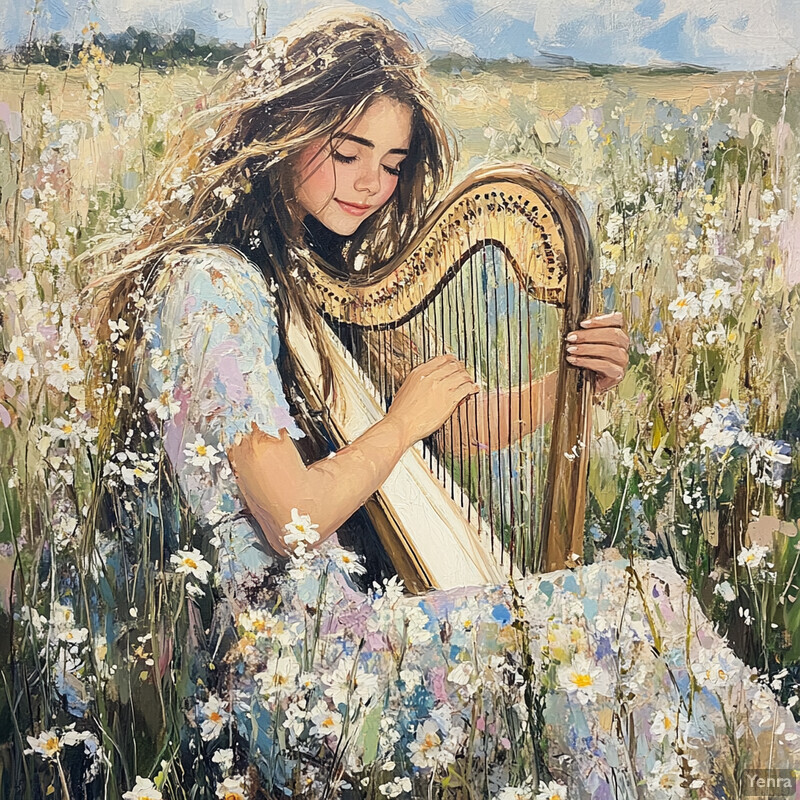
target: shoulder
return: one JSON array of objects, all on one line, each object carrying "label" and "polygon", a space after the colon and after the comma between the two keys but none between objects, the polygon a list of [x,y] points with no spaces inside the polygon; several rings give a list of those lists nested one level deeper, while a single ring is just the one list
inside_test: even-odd
[{"label": "shoulder", "polygon": [[266,285],[261,269],[233,246],[225,245],[188,245],[168,253],[163,259],[156,286],[157,291],[177,282],[194,281],[200,282],[206,280],[221,288],[245,284],[256,286],[262,291],[266,291]]},{"label": "shoulder", "polygon": [[152,294],[157,297],[180,297],[196,308],[211,304],[224,311],[245,310],[262,314],[266,311],[274,313],[274,302],[261,269],[234,247],[225,245],[190,245],[171,252],[164,257]]}]

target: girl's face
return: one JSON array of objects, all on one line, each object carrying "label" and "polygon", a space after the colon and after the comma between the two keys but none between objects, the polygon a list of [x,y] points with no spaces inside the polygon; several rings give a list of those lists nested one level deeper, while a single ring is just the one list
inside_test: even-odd
[{"label": "girl's face", "polygon": [[311,142],[300,152],[295,166],[294,185],[295,197],[303,208],[334,233],[346,236],[353,234],[364,220],[379,209],[391,198],[397,185],[400,166],[407,154],[411,138],[412,112],[411,107],[392,99],[381,97],[370,104],[361,116],[330,141],[326,137]]}]

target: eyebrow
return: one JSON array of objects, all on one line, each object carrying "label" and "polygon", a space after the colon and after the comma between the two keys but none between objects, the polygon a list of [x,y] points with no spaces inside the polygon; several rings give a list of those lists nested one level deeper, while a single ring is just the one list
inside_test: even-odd
[{"label": "eyebrow", "polygon": [[[335,137],[337,139],[343,139],[374,149],[375,143],[365,138],[350,134],[343,133]],[[408,150],[403,148],[393,148],[388,151],[388,154],[393,154],[408,155]]]}]

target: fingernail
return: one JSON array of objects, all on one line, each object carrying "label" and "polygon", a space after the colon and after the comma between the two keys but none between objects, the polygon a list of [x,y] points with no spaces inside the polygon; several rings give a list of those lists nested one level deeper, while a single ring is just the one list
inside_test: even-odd
[{"label": "fingernail", "polygon": [[568,346],[566,349],[568,353],[573,353],[577,351],[579,347],[575,346]]},{"label": "fingernail", "polygon": [[566,341],[573,342],[574,342],[578,340],[578,336],[574,333],[567,334]]}]

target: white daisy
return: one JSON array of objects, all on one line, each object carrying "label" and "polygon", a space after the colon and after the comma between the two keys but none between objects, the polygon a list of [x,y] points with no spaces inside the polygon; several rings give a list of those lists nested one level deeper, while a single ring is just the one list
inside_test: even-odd
[{"label": "white daisy", "polygon": [[137,776],[135,785],[132,790],[122,794],[123,800],[162,800],[162,796],[161,792],[157,790],[155,786],[151,780]]},{"label": "white daisy", "polygon": [[346,549],[337,547],[328,550],[327,555],[337,566],[350,575],[361,574],[365,574],[366,570],[358,555]]},{"label": "white daisy", "polygon": [[191,465],[203,468],[208,473],[212,465],[218,464],[221,460],[217,454],[218,450],[211,444],[206,444],[203,436],[197,433],[195,441],[186,445],[184,454]]},{"label": "white daisy", "polygon": [[236,192],[232,187],[225,185],[214,188],[213,194],[224,202],[229,209],[236,201]]},{"label": "white daisy", "polygon": [[572,658],[572,663],[560,666],[558,672],[560,682],[569,694],[574,696],[583,705],[594,700],[597,693],[606,694],[608,689],[606,677],[601,668],[581,654],[577,654]]},{"label": "white daisy", "polygon": [[222,783],[218,784],[216,792],[217,796],[221,800],[247,800],[244,779],[240,777],[231,777],[225,779]]},{"label": "white daisy", "polygon": [[210,695],[208,701],[200,706],[200,712],[203,718],[201,729],[201,736],[204,741],[210,741],[217,738],[223,731],[226,724],[230,717],[230,715],[218,697],[214,695]]},{"label": "white daisy", "polygon": [[668,310],[671,311],[675,320],[683,320],[689,318],[695,318],[699,315],[701,308],[701,304],[696,293],[692,291],[685,293],[682,285],[679,285],[679,296],[668,306]]},{"label": "white daisy", "polygon": [[170,557],[170,561],[176,566],[176,573],[181,573],[191,575],[198,579],[202,583],[206,583],[212,568],[211,564],[205,560],[199,550],[194,548],[191,550],[179,550]]},{"label": "white daisy", "polygon": [[383,796],[391,798],[399,797],[402,794],[412,792],[412,784],[410,778],[404,776],[402,777],[395,777],[393,781],[380,785],[379,790]]},{"label": "white daisy", "polygon": [[754,569],[758,568],[765,559],[769,551],[768,547],[756,544],[749,548],[745,548],[740,551],[737,556],[737,562],[742,566]]},{"label": "white daisy", "polygon": [[76,356],[65,356],[60,354],[45,364],[47,376],[47,383],[62,392],[69,392],[70,386],[83,382],[85,377],[85,373],[80,367]]},{"label": "white daisy", "polygon": [[2,371],[2,375],[12,381],[16,380],[29,381],[31,377],[39,374],[38,364],[31,353],[25,340],[23,337],[13,337],[9,346],[9,355]]},{"label": "white daisy", "polygon": [[300,669],[298,662],[292,654],[283,656],[271,656],[265,670],[255,675],[255,679],[259,682],[261,691],[265,695],[294,690]]},{"label": "white daisy", "polygon": [[54,730],[40,732],[39,737],[26,736],[30,747],[24,752],[28,753],[36,753],[48,758],[55,758],[60,751],[62,744],[58,733]]},{"label": "white daisy", "polygon": [[180,410],[180,402],[173,396],[174,386],[174,381],[168,380],[163,384],[162,391],[157,398],[152,399],[145,404],[145,409],[155,414],[158,419],[165,421],[176,415]]},{"label": "white daisy", "polygon": [[341,733],[342,715],[337,711],[329,709],[328,705],[323,701],[319,701],[310,714],[312,725],[310,733],[313,735],[322,738],[333,735],[338,737]]},{"label": "white daisy", "polygon": [[227,773],[232,768],[233,762],[233,750],[229,748],[224,748],[215,751],[212,757],[212,762],[218,764],[223,773]]},{"label": "white daisy", "polygon": [[442,753],[442,740],[437,723],[433,719],[429,719],[417,728],[415,740],[409,744],[408,748],[412,763],[421,768],[430,768],[436,766]]},{"label": "white daisy", "polygon": [[663,710],[658,710],[652,720],[650,729],[652,734],[658,741],[662,741],[667,737],[674,737],[677,727],[677,714],[673,712],[666,712]]},{"label": "white daisy", "polygon": [[294,553],[296,557],[301,558],[305,555],[307,545],[316,543],[321,538],[317,531],[318,525],[312,523],[309,515],[299,513],[297,508],[292,508],[292,520],[284,526],[285,533],[283,538],[286,545],[291,547],[294,546]]},{"label": "white daisy", "polygon": [[734,290],[731,284],[723,279],[719,278],[712,281],[706,281],[706,287],[701,293],[699,299],[703,306],[704,313],[708,314],[714,308],[731,309],[734,295]]},{"label": "white daisy", "polygon": [[377,675],[367,672],[357,667],[355,676],[353,676],[353,660],[348,658],[339,658],[333,672],[322,677],[322,682],[328,687],[325,691],[325,695],[331,698],[335,706],[348,705],[351,694],[353,698],[366,704],[377,695],[379,683]]},{"label": "white daisy", "polygon": [[541,784],[535,800],[567,800],[567,787],[555,781],[551,781],[546,784]]}]

